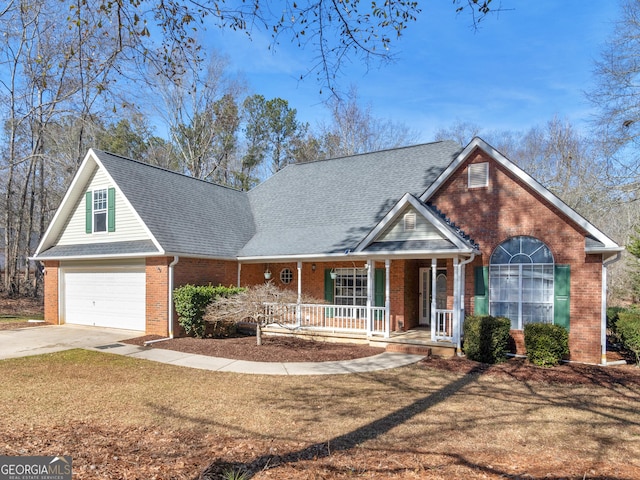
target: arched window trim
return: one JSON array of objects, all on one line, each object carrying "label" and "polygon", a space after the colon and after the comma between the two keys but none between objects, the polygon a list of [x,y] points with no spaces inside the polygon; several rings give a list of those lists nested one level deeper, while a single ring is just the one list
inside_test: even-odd
[{"label": "arched window trim", "polygon": [[[496,247],[490,258],[489,275],[489,314],[496,316],[504,316],[511,319],[511,328],[515,330],[522,330],[525,324],[533,322],[553,323],[554,315],[554,272],[555,260],[551,251],[545,243],[535,237],[527,236],[518,236],[509,238]],[[534,258],[541,253],[541,249],[544,249],[542,257],[551,260],[548,262],[534,262]],[[525,248],[525,238],[530,247],[533,240],[535,249]],[[522,261],[526,257],[528,262]]]}]

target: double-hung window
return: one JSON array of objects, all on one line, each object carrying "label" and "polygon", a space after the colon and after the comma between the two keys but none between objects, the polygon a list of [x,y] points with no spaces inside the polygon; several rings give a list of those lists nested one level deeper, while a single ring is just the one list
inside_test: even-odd
[{"label": "double-hung window", "polygon": [[107,208],[108,202],[107,189],[93,190],[93,232],[107,232]]},{"label": "double-hung window", "polygon": [[552,253],[544,243],[532,237],[522,236],[509,239],[498,246],[491,256],[489,272],[489,309],[491,315],[505,317],[511,319],[511,329],[522,330],[527,323],[553,323],[554,315],[554,261]]},{"label": "double-hung window", "polygon": [[339,268],[335,270],[336,274],[334,296],[335,305],[367,306],[367,270],[355,268]]}]

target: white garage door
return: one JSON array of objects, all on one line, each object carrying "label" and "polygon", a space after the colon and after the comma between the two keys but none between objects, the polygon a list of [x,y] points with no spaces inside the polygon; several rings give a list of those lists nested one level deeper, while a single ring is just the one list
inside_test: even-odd
[{"label": "white garage door", "polygon": [[111,267],[63,268],[63,300],[64,322],[71,324],[78,324],[145,331],[145,273],[144,266],[131,266]]}]

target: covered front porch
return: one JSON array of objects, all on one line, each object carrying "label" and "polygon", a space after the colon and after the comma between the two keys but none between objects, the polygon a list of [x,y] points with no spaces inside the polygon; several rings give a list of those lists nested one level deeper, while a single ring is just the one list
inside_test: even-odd
[{"label": "covered front porch", "polygon": [[[313,261],[290,263],[243,264],[239,269],[239,283],[245,285],[251,277],[258,281],[274,282],[279,287],[297,291],[298,303],[265,303],[266,332],[309,336],[329,341],[353,341],[387,346],[396,344],[441,347],[460,351],[461,325],[464,314],[464,265],[471,259],[434,257],[430,258],[394,258],[327,262]],[[302,301],[306,295],[325,301]]]}]

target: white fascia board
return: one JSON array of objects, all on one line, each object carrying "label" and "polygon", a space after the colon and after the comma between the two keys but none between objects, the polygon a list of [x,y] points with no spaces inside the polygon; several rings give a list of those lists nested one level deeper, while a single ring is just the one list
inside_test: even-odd
[{"label": "white fascia board", "polygon": [[479,137],[475,137],[471,141],[438,178],[420,197],[420,201],[427,202],[430,198],[458,168],[476,148],[481,149],[494,160],[518,178],[528,185],[537,193],[587,232],[596,238],[608,248],[616,248],[619,246],[605,234],[579,214],[527,173],[508,159],[493,147]]},{"label": "white fascia board", "polygon": [[435,215],[415,197],[408,193],[406,193],[396,204],[357,246],[354,250],[354,254],[363,252],[365,248],[375,241],[388,225],[395,221],[404,210],[407,205],[411,205],[448,240],[452,242],[458,249],[465,250],[470,250],[468,245],[463,242],[439,217]]},{"label": "white fascia board", "polygon": [[625,247],[618,246],[614,247],[589,247],[585,248],[585,253],[590,254],[613,254],[624,251]]},{"label": "white fascia board", "polygon": [[66,220],[71,213],[76,199],[79,195],[77,190],[84,187],[87,183],[97,165],[96,158],[92,150],[88,151],[64,196],[62,201],[55,213],[32,258],[37,257],[40,252],[51,247],[59,236],[64,226]]},{"label": "white fascia board", "polygon": [[119,194],[122,199],[124,199],[125,203],[133,213],[134,217],[139,221],[148,235],[150,239],[156,247],[161,254],[166,254],[164,249],[157,240],[145,223],[136,210],[129,201],[108,171],[104,166],[100,160],[98,155],[94,153],[92,149],[90,149],[90,153],[95,157],[96,162],[99,166],[105,173],[110,182],[114,187]]}]

